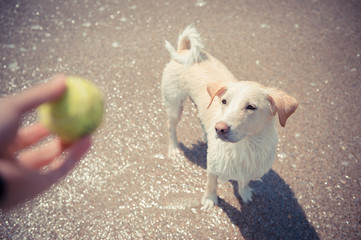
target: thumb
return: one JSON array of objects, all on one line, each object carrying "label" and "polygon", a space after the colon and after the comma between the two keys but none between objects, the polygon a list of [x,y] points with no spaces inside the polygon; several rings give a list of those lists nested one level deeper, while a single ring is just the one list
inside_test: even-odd
[{"label": "thumb", "polygon": [[12,103],[19,113],[24,113],[38,106],[43,103],[50,101],[56,100],[58,98],[64,93],[66,88],[65,81],[66,75],[58,74],[50,81],[46,83],[38,85],[16,95],[12,97]]}]

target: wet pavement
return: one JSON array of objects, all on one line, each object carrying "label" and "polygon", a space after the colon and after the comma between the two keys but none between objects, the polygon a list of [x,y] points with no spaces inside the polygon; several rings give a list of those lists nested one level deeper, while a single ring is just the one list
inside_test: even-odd
[{"label": "wet pavement", "polygon": [[[0,96],[11,94],[43,81],[59,72],[86,77],[96,83],[106,96],[106,115],[104,124],[94,137],[94,144],[91,150],[72,173],[44,194],[8,212],[0,212],[0,239],[7,239],[361,239],[361,74],[361,1],[235,1],[188,0],[184,1],[113,1],[109,0],[59,1],[40,0],[16,1],[0,1]],[[193,22],[204,39],[206,50],[224,63],[239,80],[251,80],[282,89],[299,100],[300,106],[284,128],[279,127],[280,140],[277,159],[271,171],[260,181],[251,183],[255,194],[253,202],[248,205],[243,204],[236,190],[238,185],[233,182],[222,183],[219,190],[220,205],[207,212],[201,210],[200,199],[205,188],[206,174],[206,145],[202,140],[202,131],[193,106],[187,102],[178,130],[182,152],[174,159],[167,159],[167,138],[165,109],[161,104],[160,85],[162,70],[170,58],[163,45],[165,38],[175,45],[179,32]],[[24,126],[37,120],[33,111],[25,119]]]}]

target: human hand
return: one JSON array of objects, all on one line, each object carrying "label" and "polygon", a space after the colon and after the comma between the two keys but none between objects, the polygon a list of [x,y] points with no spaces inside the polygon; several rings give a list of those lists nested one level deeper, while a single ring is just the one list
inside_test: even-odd
[{"label": "human hand", "polygon": [[[0,207],[4,209],[8,208],[35,196],[47,189],[70,171],[88,150],[91,145],[91,141],[90,137],[85,137],[70,145],[63,144],[59,138],[55,138],[48,142],[34,148],[28,148],[38,143],[50,134],[46,127],[39,123],[29,126],[19,128],[20,122],[23,114],[45,102],[56,100],[63,94],[66,88],[64,75],[56,75],[53,80],[47,83],[37,86],[13,96],[0,100],[0,176],[3,180],[5,184],[5,193],[0,203]],[[51,164],[50,170],[43,174],[39,169],[50,164]],[[52,164],[60,155],[64,157],[55,163],[57,164]],[[64,156],[61,154],[65,151],[68,153]]]}]

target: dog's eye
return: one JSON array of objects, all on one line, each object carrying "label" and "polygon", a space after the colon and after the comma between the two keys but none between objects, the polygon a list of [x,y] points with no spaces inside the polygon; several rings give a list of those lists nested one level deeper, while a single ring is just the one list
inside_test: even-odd
[{"label": "dog's eye", "polygon": [[223,99],[222,102],[222,104],[226,104],[227,103],[226,99]]},{"label": "dog's eye", "polygon": [[246,107],[247,110],[256,110],[257,108],[252,105],[248,104]]}]

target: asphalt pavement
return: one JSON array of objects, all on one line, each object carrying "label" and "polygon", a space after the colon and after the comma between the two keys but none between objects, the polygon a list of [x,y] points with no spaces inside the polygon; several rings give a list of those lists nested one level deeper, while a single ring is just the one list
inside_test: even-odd
[{"label": "asphalt pavement", "polygon": [[[12,94],[45,81],[58,72],[82,76],[94,82],[105,95],[106,105],[105,122],[93,138],[94,144],[89,152],[72,173],[45,193],[7,212],[0,211],[0,239],[361,239],[361,2],[357,0],[337,1],[315,0],[310,1],[282,0],[259,1],[245,0],[191,0],[179,1],[133,0],[121,1],[73,0],[67,1],[45,0],[12,1],[1,0],[0,8],[0,96]],[[299,101],[299,108],[289,119],[285,128],[279,127],[280,142],[277,151],[277,159],[272,168],[260,181],[251,182],[255,195],[251,204],[245,205],[237,194],[235,181],[222,183],[219,190],[220,204],[209,211],[202,211],[200,201],[206,183],[206,145],[202,140],[202,131],[191,102],[187,101],[178,129],[181,152],[174,160],[167,157],[167,137],[165,109],[161,102],[160,85],[162,71],[170,56],[164,47],[164,39],[175,45],[179,32],[192,22],[201,34],[206,50],[225,64],[239,80],[251,80],[286,91]],[[29,112],[22,124],[29,125],[36,121],[36,112]]]}]

